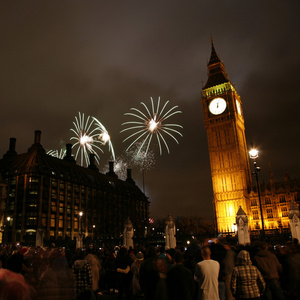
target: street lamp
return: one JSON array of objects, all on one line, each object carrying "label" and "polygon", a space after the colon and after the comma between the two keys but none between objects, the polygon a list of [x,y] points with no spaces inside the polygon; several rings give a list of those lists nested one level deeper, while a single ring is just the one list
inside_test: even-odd
[{"label": "street lamp", "polygon": [[261,218],[262,228],[262,238],[264,241],[265,237],[264,222],[262,206],[261,199],[259,182],[258,175],[259,171],[260,173],[261,168],[257,166],[256,162],[256,158],[258,158],[258,150],[256,149],[251,149],[249,152],[250,158],[254,160],[254,171],[251,175],[255,175],[257,188],[259,202]]},{"label": "street lamp", "polygon": [[93,249],[95,247],[94,242],[94,231],[96,226],[94,224],[92,227],[92,233],[93,245]]},{"label": "street lamp", "polygon": [[6,229],[5,227],[6,231],[6,235],[5,233],[6,237],[6,242],[8,242],[9,238],[9,228],[8,227],[10,223],[11,217],[9,216],[6,218],[7,222],[6,223],[8,224],[5,225]]},{"label": "street lamp", "polygon": [[81,211],[79,212],[80,222],[80,228],[82,234],[82,220],[83,212]]}]

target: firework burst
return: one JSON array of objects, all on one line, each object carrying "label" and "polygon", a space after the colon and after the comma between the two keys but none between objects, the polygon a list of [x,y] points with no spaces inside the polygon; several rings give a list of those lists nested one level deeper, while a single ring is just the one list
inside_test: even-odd
[{"label": "firework burst", "polygon": [[75,122],[73,122],[74,128],[69,129],[75,134],[69,139],[77,141],[71,147],[76,149],[75,155],[75,159],[80,162],[81,166],[85,165],[88,166],[90,162],[89,155],[91,153],[95,155],[95,160],[99,165],[100,159],[98,152],[104,152],[100,146],[104,146],[107,142],[109,144],[109,148],[114,158],[114,153],[109,134],[103,125],[96,118],[89,116],[85,119],[84,113],[79,112],[79,116],[75,118]]},{"label": "firework burst", "polygon": [[173,124],[166,124],[165,121],[172,116],[183,112],[177,110],[178,106],[175,106],[169,109],[166,108],[169,102],[168,100],[160,110],[160,96],[157,102],[156,108],[152,97],[150,97],[151,101],[151,108],[149,109],[145,103],[141,102],[141,103],[145,110],[145,112],[135,108],[129,109],[133,112],[125,113],[126,116],[131,116],[135,118],[135,121],[129,121],[122,124],[128,126],[128,127],[122,130],[121,133],[129,131],[132,132],[128,137],[123,140],[124,143],[128,140],[133,140],[126,150],[127,151],[135,144],[138,142],[142,142],[140,146],[137,153],[143,151],[147,154],[151,143],[154,135],[155,136],[159,147],[160,155],[162,155],[162,149],[164,145],[168,153],[170,153],[169,147],[166,140],[166,137],[170,137],[178,144],[179,144],[178,140],[174,135],[184,136],[175,128],[183,128],[181,125],[172,123]]},{"label": "firework burst", "polygon": [[98,130],[101,132],[98,137],[98,141],[99,139],[101,141],[103,145],[108,144],[109,148],[110,153],[111,151],[112,159],[115,160],[115,155],[113,147],[110,136],[108,133],[108,132],[104,126],[100,121],[93,117],[93,119],[96,125]]}]

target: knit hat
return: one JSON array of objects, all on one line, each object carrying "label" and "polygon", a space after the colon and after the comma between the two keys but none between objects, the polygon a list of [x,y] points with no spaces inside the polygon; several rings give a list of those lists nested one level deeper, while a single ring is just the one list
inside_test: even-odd
[{"label": "knit hat", "polygon": [[143,260],[144,258],[144,256],[142,252],[138,252],[136,256],[136,259],[139,260]]}]

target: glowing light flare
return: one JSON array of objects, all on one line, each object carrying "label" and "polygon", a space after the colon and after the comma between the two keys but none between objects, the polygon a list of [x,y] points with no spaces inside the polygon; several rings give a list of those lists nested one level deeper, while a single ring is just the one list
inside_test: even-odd
[{"label": "glowing light flare", "polygon": [[79,141],[81,146],[84,147],[84,146],[88,148],[89,150],[93,147],[91,145],[93,142],[93,138],[88,135],[85,132],[82,136],[82,132],[80,135]]},{"label": "glowing light flare", "polygon": [[129,131],[132,132],[128,137],[123,140],[124,143],[128,140],[133,139],[132,143],[127,147],[126,151],[130,149],[132,146],[138,142],[142,142],[139,151],[145,149],[146,153],[148,152],[150,145],[155,137],[159,148],[160,156],[162,153],[163,145],[169,154],[170,152],[167,142],[166,137],[171,137],[178,145],[179,143],[175,135],[184,136],[176,128],[184,128],[178,124],[166,124],[165,120],[176,114],[183,113],[180,111],[175,109],[179,106],[175,106],[167,110],[166,108],[169,102],[168,100],[160,110],[160,96],[158,99],[156,108],[152,97],[150,97],[151,103],[151,108],[148,108],[145,103],[141,102],[141,104],[144,108],[146,112],[133,108],[129,109],[134,112],[125,113],[126,116],[132,116],[136,119],[133,121],[129,121],[122,124],[123,125],[127,125],[128,127],[122,130],[121,133]]},{"label": "glowing light flare", "polygon": [[149,131],[153,132],[153,131],[157,129],[159,125],[159,122],[156,122],[156,116],[155,114],[154,118],[151,119],[148,123],[148,127]]},{"label": "glowing light flare", "polygon": [[251,149],[249,152],[250,157],[251,159],[255,159],[258,158],[258,150],[256,149]]},{"label": "glowing light flare", "polygon": [[110,137],[108,133],[106,132],[103,133],[99,135],[99,140],[101,140],[105,145],[110,139]]},{"label": "glowing light flare", "polygon": [[233,216],[233,212],[234,210],[232,205],[229,205],[229,215],[232,216]]},{"label": "glowing light flare", "polygon": [[237,232],[237,224],[235,223],[233,223],[231,230],[233,232]]}]

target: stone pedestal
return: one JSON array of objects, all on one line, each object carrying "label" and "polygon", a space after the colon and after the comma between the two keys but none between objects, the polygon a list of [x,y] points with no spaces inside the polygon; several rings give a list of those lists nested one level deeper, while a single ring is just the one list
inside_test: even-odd
[{"label": "stone pedestal", "polygon": [[295,238],[299,240],[300,242],[300,213],[299,209],[295,203],[294,204],[294,200],[291,204],[289,212],[290,227],[291,229],[292,238],[295,239]]},{"label": "stone pedestal", "polygon": [[134,247],[133,242],[133,238],[134,234],[133,225],[130,219],[128,217],[124,225],[123,240],[123,244],[128,250],[131,246],[132,248]]},{"label": "stone pedestal", "polygon": [[174,248],[176,248],[176,229],[174,220],[169,214],[166,220],[165,233],[165,248],[166,250]]},{"label": "stone pedestal", "polygon": [[240,245],[243,245],[250,244],[250,236],[248,226],[248,218],[246,214],[242,208],[241,209],[241,205],[236,216],[236,222],[238,234],[238,241]]},{"label": "stone pedestal", "polygon": [[44,230],[43,228],[42,228],[38,228],[36,232],[36,246],[41,247],[43,247]]}]

